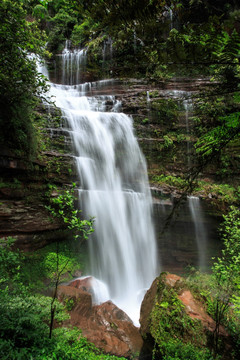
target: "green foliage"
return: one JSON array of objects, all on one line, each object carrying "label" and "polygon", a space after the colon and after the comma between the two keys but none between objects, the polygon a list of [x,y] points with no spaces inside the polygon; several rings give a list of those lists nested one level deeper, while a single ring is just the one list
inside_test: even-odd
[{"label": "green foliage", "polygon": [[[239,356],[240,332],[240,322],[238,302],[239,296],[239,285],[235,285],[233,289],[227,282],[232,280],[230,279],[226,281],[226,274],[228,270],[227,267],[223,270],[225,280],[220,285],[219,281],[222,271],[215,273],[215,269],[213,274],[202,273],[192,268],[187,278],[187,283],[195,298],[207,305],[206,309],[209,314],[216,322],[216,327],[211,340],[211,345],[214,351],[214,358],[221,357],[222,350],[221,345],[221,340],[219,337],[219,328],[220,324],[224,326],[231,337],[232,345],[231,351],[229,350],[230,357],[236,360]],[[215,263],[212,267],[215,268]],[[235,305],[235,300],[237,301]]]},{"label": "green foliage", "polygon": [[65,308],[69,311],[71,311],[73,308],[75,304],[74,299],[72,298],[65,298],[64,301]]},{"label": "green foliage", "polygon": [[155,175],[152,177],[152,181],[156,182],[159,184],[167,184],[171,186],[175,186],[178,188],[184,188],[182,187],[186,186],[186,182],[183,178],[175,176],[169,175]]},{"label": "green foliage", "polygon": [[[46,4],[49,10],[55,14],[59,12],[62,9],[67,12],[71,14],[74,13],[77,17],[77,12],[79,17],[83,11],[84,1],[80,0],[73,0],[70,2],[67,0],[48,0],[50,1],[45,1],[43,2],[48,4]],[[40,0],[41,2],[43,1],[41,0]]]},{"label": "green foliage", "polygon": [[[151,103],[151,109],[152,109],[157,112],[158,118],[158,122],[161,123],[167,123],[169,124],[169,128],[171,128],[172,123],[176,123],[178,119],[179,111],[178,105],[177,102],[173,99],[154,99]],[[152,96],[150,92],[150,94],[149,93],[151,99]]]},{"label": "green foliage", "polygon": [[73,46],[79,46],[80,44],[83,45],[88,42],[90,37],[91,37],[92,32],[94,32],[94,29],[96,26],[91,19],[87,18],[80,24],[76,24],[73,29],[71,36],[71,39]]},{"label": "green foliage", "polygon": [[[224,216],[224,222],[222,228],[222,235],[224,246],[221,257],[217,258],[213,266],[213,272],[218,282],[224,290],[226,284],[228,291],[230,286],[234,289],[236,285],[240,284],[240,276],[239,272],[240,262],[240,211],[236,208],[232,206],[228,214]],[[227,296],[231,295],[228,292]]]},{"label": "green foliage", "polygon": [[7,0],[3,0],[0,5],[0,16],[2,20],[0,26],[0,35],[1,39],[0,48],[0,144],[11,147],[14,149],[20,150],[25,154],[29,154],[34,151],[34,130],[32,124],[32,116],[33,108],[36,103],[36,96],[40,95],[46,87],[45,82],[42,76],[36,72],[35,61],[29,58],[28,53],[43,53],[44,35],[40,32],[35,23],[28,23],[25,19],[26,14],[21,5],[21,2]]},{"label": "green foliage", "polygon": [[63,9],[60,9],[58,13],[50,20],[50,31],[48,37],[48,47],[51,52],[57,52],[62,50],[64,46],[65,41],[70,38],[73,29],[77,22],[77,20],[75,16],[75,12],[74,14],[67,12]]},{"label": "green foliage", "polygon": [[59,270],[64,270],[61,276],[60,280],[65,282],[71,280],[72,276],[76,270],[84,272],[86,265],[86,250],[83,246],[79,246],[78,242],[68,240],[59,242],[58,247],[58,255],[56,251],[57,249],[56,243],[51,244],[43,248],[32,254],[26,254],[21,265],[24,280],[31,289],[38,290],[46,286],[46,281],[51,287],[56,277],[56,261],[58,256],[59,266]]},{"label": "green foliage", "polygon": [[40,5],[36,5],[33,9],[33,16],[37,18],[37,19],[44,20],[47,18],[48,14],[47,9],[43,6],[39,4]]},{"label": "green foliage", "polygon": [[145,118],[142,120],[142,124],[148,124],[149,123],[149,119],[147,118]]},{"label": "green foliage", "polygon": [[161,350],[163,354],[162,360],[184,360],[188,359],[189,360],[213,360],[213,357],[210,351],[207,349],[202,350],[189,343],[184,343],[178,340],[169,340],[169,341],[165,343],[161,346]]},{"label": "green foliage", "polygon": [[200,350],[204,343],[206,346],[206,338],[202,326],[198,320],[193,320],[188,316],[184,310],[184,306],[178,297],[178,293],[184,287],[184,283],[173,289],[164,282],[165,273],[162,273],[159,278],[157,293],[154,306],[150,316],[150,331],[155,341],[154,359],[158,352],[165,359],[211,359],[210,352],[207,350]]},{"label": "green foliage", "polygon": [[215,352],[217,353],[219,349],[219,333],[220,325],[227,321],[227,315],[229,311],[231,298],[238,299],[239,295],[240,273],[239,275],[240,259],[240,210],[231,206],[229,213],[224,218],[224,222],[222,228],[222,236],[224,245],[221,256],[215,259],[216,260],[212,267],[213,274],[216,280],[215,292],[211,306],[212,315],[216,323],[216,327],[214,335],[214,342]]},{"label": "green foliage", "polygon": [[[50,198],[50,205],[45,207],[50,211],[52,216],[62,219],[67,226],[68,229],[74,232],[74,238],[79,239],[81,235],[86,241],[89,235],[94,231],[92,227],[93,219],[87,220],[81,220],[80,215],[81,211],[75,208],[75,196],[74,196],[76,185],[74,182],[71,189],[66,189],[62,194],[60,190],[57,197]],[[57,192],[56,187],[50,185],[50,193],[53,189]]]},{"label": "green foliage", "polygon": [[[24,277],[21,271],[21,267],[23,255],[19,251],[13,252],[9,249],[14,240],[11,238],[0,247],[0,258],[1,262],[0,269],[1,278],[0,287],[0,309],[1,313],[0,326],[0,332],[1,336],[0,343],[0,350],[1,358],[5,358],[4,350],[7,346],[15,349],[32,346],[35,347],[44,345],[45,341],[44,339],[47,333],[48,328],[47,323],[50,311],[50,298],[39,295],[34,295],[30,294],[28,286],[24,282]],[[56,311],[56,320],[61,321],[67,318],[64,314],[62,305],[58,303]]]},{"label": "green foliage", "polygon": [[163,138],[164,142],[163,146],[166,148],[172,147],[173,146],[173,142],[172,138],[167,135],[164,135]]},{"label": "green foliage", "polygon": [[211,196],[213,198],[217,198],[219,202],[223,202],[229,204],[237,203],[239,198],[238,191],[236,188],[228,184],[218,184],[211,182],[202,180],[198,180],[200,181],[197,181],[196,186],[193,193],[200,194],[205,197]]},{"label": "green foliage", "polygon": [[205,134],[198,140],[196,144],[197,152],[201,154],[201,156],[207,156],[212,155],[213,152],[220,151],[222,147],[224,147],[232,140],[237,136],[239,136],[240,122],[240,111],[223,117],[220,117],[219,120],[221,124],[218,126],[214,127]]}]

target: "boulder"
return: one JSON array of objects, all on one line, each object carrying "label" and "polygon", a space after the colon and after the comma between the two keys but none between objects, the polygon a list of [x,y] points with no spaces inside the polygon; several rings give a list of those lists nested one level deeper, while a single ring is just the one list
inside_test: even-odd
[{"label": "boulder", "polygon": [[[181,301],[185,306],[185,310],[188,315],[193,319],[199,319],[201,322],[204,328],[208,330],[213,333],[215,329],[216,325],[215,321],[207,314],[201,303],[196,301],[193,296],[191,292],[189,290],[185,290],[178,296]],[[228,336],[228,334],[223,326],[220,325],[219,332],[220,336]]]},{"label": "boulder", "polygon": [[[148,353],[152,351],[155,343],[161,345],[161,342],[166,343],[170,341],[182,341],[182,343],[190,342],[194,346],[201,348],[207,348],[212,342],[216,325],[215,321],[206,313],[206,304],[195,299],[183,278],[173,274],[163,273],[153,281],[152,285],[145,295],[142,304],[140,314],[140,333],[145,340],[144,347]],[[222,325],[219,334],[223,340],[224,348],[224,354],[229,347],[229,335]]]},{"label": "boulder", "polygon": [[[150,328],[151,320],[150,315],[155,303],[159,280],[159,278],[156,278],[153,282],[150,288],[146,293],[143,300],[141,307],[140,316],[140,325],[141,323],[140,331],[143,336],[145,336],[150,333]],[[180,277],[174,274],[167,274],[165,278],[165,282],[171,287],[174,287],[177,281],[181,281]]]},{"label": "boulder", "polygon": [[80,290],[82,289],[77,289],[73,287],[62,285],[58,287],[58,298],[61,302],[66,303],[70,300],[72,300],[71,313],[75,313],[74,319],[70,319],[73,321],[71,321],[72,325],[77,326],[80,320],[84,315],[84,317],[91,316],[92,314],[92,299],[91,294],[85,291]]},{"label": "boulder", "polygon": [[140,352],[143,342],[138,328],[135,327],[127,314],[110,301],[108,301],[100,305],[93,306],[93,314],[88,324],[88,328],[82,329],[84,337],[85,335],[89,341],[94,343],[97,347],[101,348],[104,352],[113,354],[117,356],[129,357],[137,352]]},{"label": "boulder", "polygon": [[87,291],[87,292],[91,293],[93,292],[92,288],[92,284],[93,278],[91,276],[87,276],[89,277],[79,278],[74,280],[69,283],[68,286],[83,290],[83,291]]},{"label": "boulder", "polygon": [[118,356],[128,357],[140,351],[143,344],[143,341],[138,328],[134,326],[127,314],[110,301],[107,301],[99,305],[93,306],[91,294],[83,289],[84,285],[87,287],[91,281],[91,277],[83,279],[78,279],[72,282],[68,285],[63,285],[58,287],[58,299],[66,304],[71,298],[73,301],[72,309],[69,311],[70,315],[70,320],[67,324],[78,327],[82,330],[82,334],[91,342],[93,343],[104,352]]}]

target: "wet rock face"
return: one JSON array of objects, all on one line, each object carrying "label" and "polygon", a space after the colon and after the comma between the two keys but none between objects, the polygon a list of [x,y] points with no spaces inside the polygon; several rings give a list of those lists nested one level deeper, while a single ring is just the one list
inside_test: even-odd
[{"label": "wet rock face", "polygon": [[79,279],[76,279],[72,281],[68,284],[68,286],[73,287],[79,289],[83,291],[85,291],[91,294],[93,293],[92,286],[92,279],[94,279],[90,276],[88,277],[83,278]]},{"label": "wet rock face", "polygon": [[58,219],[51,217],[45,206],[48,205],[47,195],[48,189],[47,184],[53,183],[57,182],[58,186],[71,182],[69,171],[75,164],[71,156],[66,154],[61,154],[56,151],[49,151],[42,154],[41,162],[37,160],[33,161],[16,156],[12,151],[6,148],[0,148],[0,155],[0,238],[12,237],[16,240],[14,244],[15,247],[25,251],[32,251],[40,248],[54,241],[65,239],[68,235],[65,224]]},{"label": "wet rock face", "polygon": [[[139,332],[139,329],[135,327],[129,317],[120,309],[110,301],[107,301],[99,305],[92,306],[92,298],[90,292],[84,291],[79,282],[73,282],[68,286],[59,286],[58,291],[58,297],[63,303],[67,303],[70,299],[73,303],[72,309],[70,311],[70,319],[68,323],[81,329],[83,334],[87,339],[105,352],[108,353],[119,356],[128,357],[140,351],[143,343],[142,338]],[[88,286],[89,278],[87,278],[85,286]],[[76,288],[80,286],[82,288]]]},{"label": "wet rock face", "polygon": [[43,204],[37,203],[26,203],[23,199],[15,201],[10,199],[4,199],[0,201],[0,237],[5,237],[11,236],[16,239],[15,246],[22,250],[31,250],[43,247],[48,243],[57,239],[62,238],[65,236],[63,224],[56,218],[50,219],[49,213],[45,208]]}]

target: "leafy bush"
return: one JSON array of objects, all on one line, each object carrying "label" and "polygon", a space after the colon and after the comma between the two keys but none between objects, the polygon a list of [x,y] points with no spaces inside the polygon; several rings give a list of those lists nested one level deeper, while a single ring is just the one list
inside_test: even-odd
[{"label": "leafy bush", "polygon": [[82,46],[88,41],[92,31],[94,31],[94,24],[92,20],[88,18],[80,24],[76,24],[73,29],[71,36],[71,39],[73,46],[77,46],[82,45]]},{"label": "leafy bush", "polygon": [[75,208],[75,196],[74,196],[76,185],[77,184],[73,183],[72,188],[68,188],[62,192],[62,190],[58,191],[54,186],[50,185],[50,193],[53,189],[58,192],[58,196],[50,199],[50,205],[45,207],[50,211],[52,216],[62,219],[67,226],[68,229],[74,232],[74,238],[78,240],[82,236],[85,240],[89,238],[88,237],[94,230],[92,227],[93,219],[87,220],[81,220],[80,215],[81,211]]},{"label": "leafy bush", "polygon": [[58,13],[50,20],[50,30],[48,38],[48,48],[53,52],[58,52],[63,50],[64,44],[66,40],[70,38],[73,29],[76,24],[77,20],[75,16],[71,15],[64,10],[65,9],[60,9]]},{"label": "leafy bush", "polygon": [[38,19],[43,20],[47,18],[48,14],[47,9],[43,6],[39,4],[37,5],[33,8],[33,16],[37,18]]},{"label": "leafy bush", "polygon": [[182,178],[177,176],[167,175],[155,175],[152,177],[152,181],[156,182],[160,184],[167,184],[171,186],[175,186],[181,189],[185,187],[187,183],[185,179]]},{"label": "leafy bush", "polygon": [[189,343],[184,343],[179,340],[171,340],[166,343],[161,344],[161,351],[163,354],[162,360],[167,360],[213,360],[213,357],[210,351],[207,349],[202,350]]}]

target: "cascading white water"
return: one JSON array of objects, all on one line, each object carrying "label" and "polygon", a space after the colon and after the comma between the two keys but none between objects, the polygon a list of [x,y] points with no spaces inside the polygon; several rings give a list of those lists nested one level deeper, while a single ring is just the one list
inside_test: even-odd
[{"label": "cascading white water", "polygon": [[87,58],[87,53],[86,49],[77,50],[71,51],[70,46],[71,48],[71,44],[69,40],[66,40],[65,47],[62,54],[62,84],[70,84],[68,85],[78,84],[80,81],[80,68],[82,68],[86,66]]},{"label": "cascading white water", "polygon": [[[110,299],[130,316],[136,325],[138,324],[140,306],[145,289],[149,287],[157,274],[157,255],[152,218],[152,208],[151,195],[149,190],[145,160],[141,152],[134,134],[131,118],[124,114],[115,112],[119,105],[112,96],[85,97],[84,92],[84,85],[75,86],[51,84],[50,92],[55,98],[56,104],[62,111],[63,115],[67,121],[73,143],[79,177],[81,185],[79,192],[80,207],[84,209],[84,215],[88,217],[95,217],[94,227],[95,231],[94,235],[89,241],[91,269],[91,274],[106,284],[108,288]],[[107,113],[104,105],[107,100],[113,102],[112,111]]]},{"label": "cascading white water", "polygon": [[102,56],[103,60],[102,61],[102,66],[104,70],[106,67],[106,60],[109,60],[107,61],[112,62],[113,54],[113,42],[111,38],[109,36],[108,38],[104,40],[103,48],[102,52]]}]

